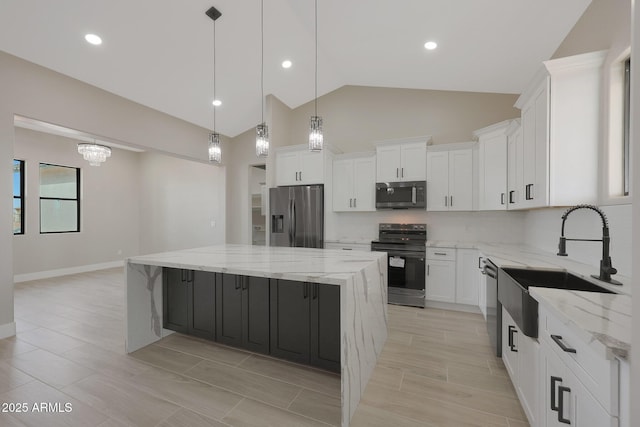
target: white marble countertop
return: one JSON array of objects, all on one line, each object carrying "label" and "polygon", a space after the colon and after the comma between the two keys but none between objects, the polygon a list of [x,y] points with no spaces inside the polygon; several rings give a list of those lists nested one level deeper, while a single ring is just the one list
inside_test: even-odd
[{"label": "white marble countertop", "polygon": [[274,247],[229,244],[132,257],[127,259],[127,263],[162,266],[251,276],[276,278],[289,280],[340,285],[348,283],[348,279],[361,272],[373,263],[385,264],[386,253],[332,250],[304,248]]},{"label": "white marble countertop", "polygon": [[532,297],[563,321],[571,330],[599,354],[609,359],[615,356],[622,358],[627,358],[631,345],[631,310],[632,306],[631,297],[627,295],[622,295],[532,287],[529,289]]}]

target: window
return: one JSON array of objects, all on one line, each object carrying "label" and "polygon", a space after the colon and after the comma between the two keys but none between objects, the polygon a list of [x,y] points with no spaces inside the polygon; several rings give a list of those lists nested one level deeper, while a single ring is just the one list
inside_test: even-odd
[{"label": "window", "polygon": [[14,235],[24,234],[24,161],[14,159],[13,162],[13,231]]},{"label": "window", "polygon": [[40,234],[49,233],[80,232],[80,168],[75,168],[42,163],[39,168],[40,182]]},{"label": "window", "polygon": [[629,196],[630,176],[630,110],[631,86],[630,82],[631,78],[630,61],[628,57],[624,63],[624,94],[623,117],[623,193],[625,196]]}]

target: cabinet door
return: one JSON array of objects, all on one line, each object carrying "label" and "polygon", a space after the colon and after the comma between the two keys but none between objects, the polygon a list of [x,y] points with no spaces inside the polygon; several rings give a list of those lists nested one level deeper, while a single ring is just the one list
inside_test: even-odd
[{"label": "cabinet door", "polygon": [[306,185],[311,184],[320,184],[324,183],[324,152],[311,152],[307,150],[303,151],[299,152],[299,180],[298,184],[302,184]]},{"label": "cabinet door", "polygon": [[242,347],[242,286],[241,277],[234,275],[217,273],[216,300],[216,323],[217,341],[226,344],[238,347]]},{"label": "cabinet door", "polygon": [[507,147],[506,136],[498,136],[479,141],[479,161],[480,183],[479,196],[480,210],[505,210],[507,201]]},{"label": "cabinet door", "polygon": [[536,120],[535,97],[534,100],[523,107],[521,115],[522,141],[522,148],[523,152],[522,157],[522,178],[522,187],[518,189],[521,191],[521,207],[531,207],[534,205],[533,196],[533,192],[536,182]]},{"label": "cabinet door", "polygon": [[545,84],[536,96],[535,104],[535,184],[529,191],[532,200],[532,207],[549,206],[549,103],[548,84]]},{"label": "cabinet door", "polygon": [[310,284],[293,281],[272,279],[270,292],[271,310],[270,326],[271,330],[271,355],[296,362],[309,363],[309,336]]},{"label": "cabinet door", "polygon": [[514,385],[517,385],[519,380],[518,373],[519,340],[520,331],[515,322],[503,306],[502,311],[502,358],[505,366],[510,376],[511,380]]},{"label": "cabinet door", "polygon": [[426,299],[430,300],[455,303],[455,261],[426,260]]},{"label": "cabinet door", "polygon": [[215,288],[216,283],[215,278],[215,273],[200,271],[192,271],[191,294],[189,299],[190,303],[189,318],[189,329],[188,333],[202,338],[213,340],[215,339]]},{"label": "cabinet door", "polygon": [[401,149],[400,176],[402,181],[422,181],[426,180],[426,143],[413,143],[409,144],[402,144]]},{"label": "cabinet door", "polygon": [[353,209],[353,181],[354,177],[353,164],[353,160],[347,159],[342,160],[336,160],[333,164],[333,211],[348,211]]},{"label": "cabinet door", "polygon": [[[376,164],[374,156],[353,159],[353,164],[352,168],[353,174],[353,210],[360,211],[375,211],[375,194]],[[334,190],[336,185],[334,180]]]},{"label": "cabinet door", "polygon": [[341,345],[340,322],[340,286],[321,284],[311,284],[312,290],[310,313],[310,364],[336,372],[340,372]]},{"label": "cabinet door", "polygon": [[430,151],[426,153],[427,163],[427,211],[445,211],[449,209],[449,151]]},{"label": "cabinet door", "polygon": [[284,152],[276,154],[276,186],[291,185],[295,185],[300,184],[299,177],[299,154],[296,152]]},{"label": "cabinet door", "polygon": [[507,200],[507,209],[520,209],[524,206],[522,204],[523,172],[523,155],[522,151],[523,147],[522,128],[520,127],[507,137],[507,189],[508,193]]},{"label": "cabinet door", "polygon": [[538,403],[539,398],[538,394],[539,372],[539,346],[538,341],[522,334],[518,335],[518,380],[517,389],[521,404],[531,426],[538,425],[539,414]]},{"label": "cabinet door", "polygon": [[560,411],[559,398],[559,387],[564,387],[569,386],[566,369],[560,360],[547,345],[543,344],[540,347],[540,385],[541,390],[540,394],[541,398],[540,407],[540,423],[541,427],[555,427],[566,426],[566,423],[562,423],[558,420],[559,416],[565,418],[569,415],[568,406],[569,401],[563,394],[562,411]]},{"label": "cabinet door", "polygon": [[269,352],[270,333],[269,328],[270,311],[269,290],[269,279],[257,277],[242,277],[242,303],[243,321],[242,346],[250,351],[268,354]]},{"label": "cabinet door", "polygon": [[377,153],[376,160],[376,182],[396,182],[401,180],[400,175],[400,166],[401,160],[400,145],[395,145],[393,146],[387,146],[377,147],[376,152]]},{"label": "cabinet door", "polygon": [[478,284],[477,279],[478,275],[477,268],[478,252],[473,249],[458,249],[456,259],[456,293],[455,302],[461,304],[467,304],[477,307],[479,303],[478,296]]},{"label": "cabinet door", "polygon": [[182,269],[170,268],[163,268],[163,327],[178,332],[187,333],[189,326],[189,316],[188,312],[189,300],[189,287],[186,279],[187,271]]},{"label": "cabinet door", "polygon": [[472,149],[466,149],[464,150],[453,150],[449,152],[449,210],[458,211],[471,211],[473,207],[473,154]]}]

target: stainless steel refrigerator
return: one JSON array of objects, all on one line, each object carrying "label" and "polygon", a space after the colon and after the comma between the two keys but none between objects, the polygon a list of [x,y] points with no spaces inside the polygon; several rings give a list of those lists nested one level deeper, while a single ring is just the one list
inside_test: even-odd
[{"label": "stainless steel refrigerator", "polygon": [[270,188],[270,246],[278,246],[324,248],[324,198],[323,185],[308,185],[306,186],[297,186]]}]

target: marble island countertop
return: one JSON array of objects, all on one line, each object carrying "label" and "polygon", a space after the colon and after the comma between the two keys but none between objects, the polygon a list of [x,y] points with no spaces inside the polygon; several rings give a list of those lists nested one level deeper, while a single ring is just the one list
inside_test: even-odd
[{"label": "marble island countertop", "polygon": [[532,287],[529,294],[561,320],[579,337],[604,358],[610,359],[614,356],[626,359],[631,347],[631,298],[626,295],[607,294],[591,292],[575,291],[570,291],[558,289]]},{"label": "marble island countertop", "polygon": [[227,244],[222,245],[182,250],[134,257],[127,259],[129,263],[161,266],[253,276],[338,285],[346,285],[354,274],[358,274],[374,262],[384,267],[386,254],[381,252],[352,252],[306,248],[272,247]]}]

